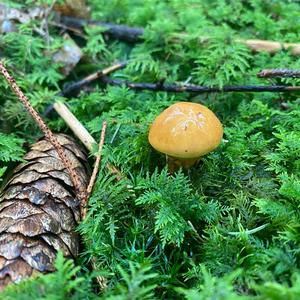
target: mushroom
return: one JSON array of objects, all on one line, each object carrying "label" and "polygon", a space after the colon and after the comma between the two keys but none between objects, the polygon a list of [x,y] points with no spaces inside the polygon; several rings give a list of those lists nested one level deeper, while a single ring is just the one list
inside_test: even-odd
[{"label": "mushroom", "polygon": [[166,154],[170,173],[172,173],[180,167],[189,168],[199,161],[200,157],[212,151],[220,144],[223,134],[222,124],[213,112],[209,109],[201,104],[185,102],[178,102],[165,109],[154,121],[150,128],[148,139],[153,148],[160,152]]}]

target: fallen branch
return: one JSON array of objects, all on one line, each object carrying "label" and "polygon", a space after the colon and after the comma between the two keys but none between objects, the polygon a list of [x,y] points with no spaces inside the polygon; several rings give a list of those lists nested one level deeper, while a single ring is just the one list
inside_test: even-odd
[{"label": "fallen branch", "polygon": [[[124,68],[127,64],[126,62],[121,62],[123,63],[116,63],[116,64],[104,69],[91,74],[84,78],[78,81],[71,84],[67,85],[67,87],[57,94],[57,96],[68,97],[69,97],[79,92],[80,89],[85,86],[88,85],[94,81],[117,70]],[[44,118],[45,117],[53,110],[54,106],[53,104],[48,106],[43,114]]]},{"label": "fallen branch", "polygon": [[[69,28],[72,30],[82,28],[87,25],[92,26],[98,26],[102,27],[106,29],[105,33],[112,38],[129,42],[134,43],[139,42],[143,40],[144,29],[139,27],[131,27],[124,25],[119,25],[97,21],[80,19],[66,16],[62,16],[61,21],[65,28]],[[256,52],[262,52],[275,53],[282,50],[286,50],[291,49],[291,53],[294,55],[300,55],[300,43],[283,43],[275,41],[262,40],[250,39],[236,39],[235,42],[244,44],[252,50]],[[188,35],[184,33],[179,33],[175,38],[182,38]],[[209,37],[202,37],[198,39],[200,43],[207,40]]]},{"label": "fallen branch", "polygon": [[257,75],[258,77],[263,78],[276,78],[289,77],[296,78],[300,77],[300,70],[279,69],[278,69],[267,69],[260,71]]},{"label": "fallen branch", "polygon": [[65,27],[63,28],[72,30],[77,29],[81,29],[88,25],[103,27],[106,31],[104,32],[112,38],[125,41],[127,42],[134,43],[142,41],[142,36],[144,33],[144,29],[139,27],[131,27],[124,25],[120,25],[109,23],[104,23],[104,22],[88,20],[71,17],[65,16],[61,16],[61,22]]},{"label": "fallen branch", "polygon": [[205,86],[201,86],[188,84],[189,85],[172,84],[168,84],[163,82],[153,83],[139,83],[129,82],[125,80],[114,79],[104,76],[99,79],[105,83],[111,85],[121,86],[125,86],[131,89],[140,90],[144,90],[161,91],[178,93],[182,92],[197,93],[209,93],[232,92],[287,92],[300,91],[300,86],[286,86],[282,85],[266,86],[254,86],[250,85],[240,86],[209,87]]},{"label": "fallen branch", "polygon": [[102,77],[103,76],[107,75],[117,70],[124,68],[127,64],[126,62],[121,62],[123,63],[118,63],[102,70],[96,72],[76,82],[69,85],[59,93],[59,96],[68,96],[78,91],[84,86],[85,86]]},{"label": "fallen branch", "polygon": [[33,108],[28,99],[21,90],[17,84],[14,79],[8,72],[4,65],[0,61],[0,70],[3,75],[20,101],[21,101],[26,109],[31,115],[46,137],[56,150],[60,158],[68,171],[69,174],[75,189],[77,193],[77,196],[80,201],[85,201],[86,195],[86,190],[80,185],[80,181],[79,177],[77,173],[74,169],[69,159],[66,155],[62,147],[55,136],[40,116],[37,111]]}]

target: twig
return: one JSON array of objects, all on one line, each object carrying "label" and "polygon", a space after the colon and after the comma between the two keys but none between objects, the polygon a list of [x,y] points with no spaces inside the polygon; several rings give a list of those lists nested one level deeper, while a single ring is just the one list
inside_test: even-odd
[{"label": "twig", "polygon": [[[104,69],[91,74],[84,78],[74,83],[70,84],[60,92],[56,95],[59,96],[68,97],[74,94],[80,90],[83,87],[89,84],[103,76],[107,75],[117,70],[124,68],[127,64],[126,62],[121,62]],[[43,114],[44,118],[45,117],[54,109],[53,105],[49,105]]]},{"label": "twig", "polygon": [[[99,143],[98,152],[96,156],[96,159],[91,177],[87,189],[87,201],[92,191],[98,173],[99,167],[101,160],[102,149],[104,144],[105,135],[107,126],[107,122],[105,121],[104,120],[102,124],[101,137]],[[87,204],[88,203],[85,203],[85,208]],[[86,212],[86,207],[85,209],[85,214]],[[85,218],[85,215],[84,216]]]},{"label": "twig", "polygon": [[52,105],[55,110],[67,124],[73,132],[81,141],[85,146],[87,149],[91,150],[93,146],[96,142],[86,129],[79,121],[74,115],[67,107],[66,105],[61,102],[57,102]]},{"label": "twig", "polygon": [[241,43],[247,46],[252,50],[256,52],[267,52],[271,54],[278,52],[282,50],[291,50],[291,54],[296,55],[296,56],[300,55],[300,44],[298,43],[283,43],[275,41],[261,40],[250,39],[248,40],[240,39],[236,39],[235,42],[240,43]]},{"label": "twig", "polygon": [[61,23],[58,23],[54,21],[50,21],[48,22],[49,24],[62,29],[65,31],[69,31],[78,36],[84,39],[85,37],[85,36],[82,31],[81,29],[77,29],[75,28],[69,27]]},{"label": "twig", "polygon": [[[131,27],[124,25],[119,25],[97,21],[80,19],[66,16],[61,16],[61,22],[67,27],[74,28],[78,29],[88,25],[94,26],[98,26],[102,27],[106,29],[105,34],[109,35],[112,38],[129,42],[134,43],[139,42],[143,40],[144,29],[139,27]],[[291,53],[294,55],[300,55],[300,43],[283,43],[275,41],[262,40],[250,39],[236,39],[235,42],[244,44],[252,50],[256,52],[265,52],[274,53],[282,50],[286,50],[291,49]],[[188,36],[186,33],[179,33],[174,36],[177,40]],[[199,37],[200,44],[210,38],[206,37]]]},{"label": "twig", "polygon": [[69,85],[59,93],[59,96],[68,96],[82,88],[82,87],[87,85],[96,80],[117,70],[124,68],[127,64],[126,62],[121,62],[104,69],[96,72],[86,77],[85,78],[74,83]]},{"label": "twig", "polygon": [[[87,195],[86,200],[83,204],[81,212],[81,218],[83,221],[86,217],[87,213],[87,207],[89,198],[96,180],[97,175],[98,173],[101,160],[101,153],[104,143],[106,129],[107,125],[108,124],[105,120],[102,124],[101,136],[100,139],[98,151],[95,162],[93,170],[87,189]],[[103,276],[96,276],[96,279],[101,290],[102,291],[106,288],[107,284],[107,279]],[[97,270],[95,257],[92,257],[91,262],[93,270]]]},{"label": "twig", "polygon": [[105,34],[109,35],[110,37],[128,42],[134,43],[138,42],[142,40],[142,36],[144,33],[144,29],[137,27],[131,27],[124,25],[120,25],[108,23],[97,21],[88,20],[65,16],[61,16],[61,23],[68,27],[77,29],[82,28],[88,25],[104,27],[102,28],[106,29]]},{"label": "twig", "polygon": [[279,69],[278,69],[264,69],[257,74],[258,77],[263,78],[271,78],[280,77],[278,78],[286,77],[290,77],[295,78],[300,77],[300,70]]},{"label": "twig", "polygon": [[44,21],[43,19],[42,26],[44,27],[45,31],[45,37],[48,49],[50,46],[50,40],[49,31],[48,22],[49,16],[57,0],[53,0],[49,8],[48,7],[45,11]]},{"label": "twig", "polygon": [[[97,153],[95,162],[93,170],[87,189],[87,194],[86,201],[83,206],[81,217],[83,221],[86,217],[87,213],[87,207],[89,198],[96,180],[97,175],[98,173],[101,160],[101,154],[104,143],[106,129],[107,125],[107,121],[103,121],[102,126],[101,135],[98,149],[98,153]],[[96,278],[101,290],[105,289],[107,284],[107,280],[105,277],[101,276],[97,276]],[[95,257],[92,257],[92,266],[94,270],[97,270]]]},{"label": "twig", "polygon": [[[94,139],[86,129],[80,122],[72,113],[65,104],[58,102],[53,105],[53,106],[56,111],[67,124],[74,134],[84,145],[90,152],[96,143]],[[115,175],[118,181],[123,179],[127,177],[116,167],[110,163],[106,163],[106,167],[109,171],[111,173]]]},{"label": "twig", "polygon": [[[75,136],[81,140],[81,141],[89,151],[91,151],[93,147],[93,145],[97,143],[94,139],[75,116],[70,111],[67,106],[61,103],[55,103],[53,106],[54,108],[57,112],[67,124],[73,132]],[[126,178],[125,174],[124,174],[116,167],[110,163],[106,163],[106,167],[109,171],[111,173],[115,175],[118,181],[123,179]]]},{"label": "twig", "polygon": [[28,99],[21,90],[15,81],[13,77],[9,74],[7,70],[4,66],[0,60],[0,70],[3,75],[8,82],[12,89],[15,93],[20,101],[21,101],[26,109],[31,115],[34,119],[46,137],[56,150],[60,158],[68,171],[73,184],[75,189],[77,193],[77,196],[80,201],[85,201],[86,197],[86,191],[80,184],[79,176],[78,175],[64,151],[62,147],[55,136],[34,108],[33,108]]},{"label": "twig", "polygon": [[201,93],[209,93],[232,92],[287,92],[300,91],[300,86],[286,86],[282,85],[266,86],[253,86],[249,85],[241,86],[234,86],[214,87],[201,86],[188,84],[189,85],[171,84],[167,84],[159,82],[158,84],[154,83],[139,83],[129,82],[124,80],[112,79],[108,77],[104,76],[99,79],[103,82],[110,85],[125,86],[132,89],[139,90],[145,90],[162,91],[180,93],[178,92]]}]

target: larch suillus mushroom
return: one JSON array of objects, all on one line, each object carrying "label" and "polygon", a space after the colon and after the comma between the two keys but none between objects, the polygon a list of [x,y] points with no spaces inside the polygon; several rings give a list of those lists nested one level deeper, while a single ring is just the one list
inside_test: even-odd
[{"label": "larch suillus mushroom", "polygon": [[166,154],[170,173],[181,167],[188,168],[194,165],[199,159],[199,158],[217,148],[222,139],[223,133],[222,124],[213,112],[209,109],[201,104],[185,102],[178,102],[163,111],[154,121],[150,128],[148,139],[153,148],[162,153]]}]

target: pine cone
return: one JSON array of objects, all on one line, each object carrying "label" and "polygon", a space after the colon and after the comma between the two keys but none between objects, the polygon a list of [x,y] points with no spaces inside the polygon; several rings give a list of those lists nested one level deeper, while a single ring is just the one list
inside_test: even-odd
[{"label": "pine cone", "polygon": [[[0,197],[0,290],[12,282],[19,282],[22,278],[31,276],[37,272],[50,272],[54,271],[53,265],[58,249],[67,257],[75,257],[78,253],[79,240],[74,228],[80,219],[79,203],[75,195],[73,185],[65,167],[50,142],[42,140],[32,146],[30,152],[25,155],[26,162],[19,165],[15,170],[12,179],[6,184]],[[61,144],[79,176],[81,185],[87,187],[88,174],[86,156],[83,150],[69,136],[58,134],[56,136]]]}]

